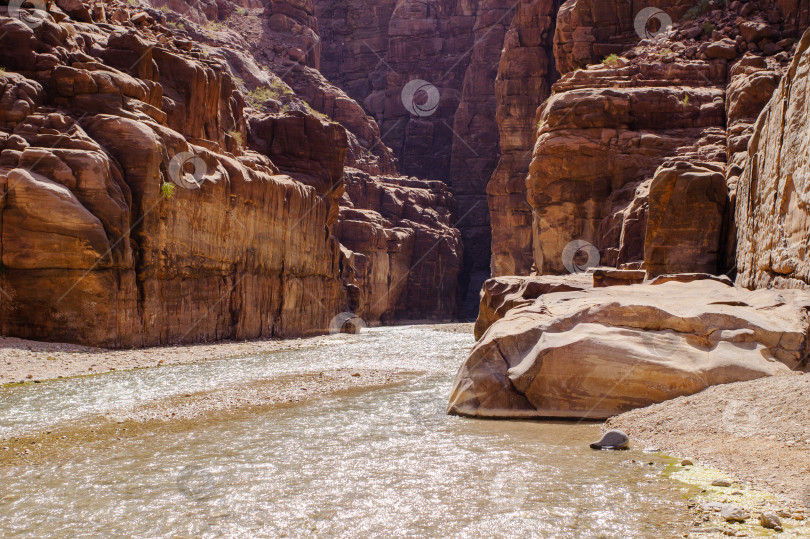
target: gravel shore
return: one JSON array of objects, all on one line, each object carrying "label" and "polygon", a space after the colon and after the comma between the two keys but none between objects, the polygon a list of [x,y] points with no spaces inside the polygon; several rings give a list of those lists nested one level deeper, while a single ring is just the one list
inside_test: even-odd
[{"label": "gravel shore", "polygon": [[700,393],[625,413],[609,420],[605,427],[623,429],[638,444],[652,446],[672,455],[689,458],[700,464],[722,469],[742,483],[752,484],[794,504],[810,507],[810,375],[798,373],[794,375],[774,377],[711,387]]},{"label": "gravel shore", "polygon": [[210,343],[182,346],[173,346],[126,350],[112,350],[59,343],[49,343],[12,338],[0,337],[0,385],[15,382],[29,382],[114,371],[174,364],[194,363],[209,360],[242,357],[286,350],[290,350],[321,345],[333,335],[298,339]]}]

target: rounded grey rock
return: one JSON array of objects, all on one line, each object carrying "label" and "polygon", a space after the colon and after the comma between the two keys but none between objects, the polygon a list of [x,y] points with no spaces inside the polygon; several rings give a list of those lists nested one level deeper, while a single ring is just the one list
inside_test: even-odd
[{"label": "rounded grey rock", "polygon": [[590,448],[599,450],[604,449],[616,450],[621,449],[627,449],[629,446],[629,436],[621,430],[617,430],[613,429],[606,432],[599,441],[590,444]]}]

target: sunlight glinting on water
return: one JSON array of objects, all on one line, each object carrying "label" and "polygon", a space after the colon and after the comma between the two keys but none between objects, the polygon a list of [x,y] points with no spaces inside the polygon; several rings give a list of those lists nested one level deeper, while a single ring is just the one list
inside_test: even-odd
[{"label": "sunlight glinting on water", "polygon": [[594,452],[586,446],[599,433],[595,425],[567,423],[477,421],[446,416],[443,412],[454,374],[473,342],[471,335],[439,331],[429,327],[374,328],[356,336],[335,336],[333,345],[265,355],[261,357],[118,373],[33,386],[4,388],[0,422],[5,432],[32,428],[167,395],[293,373],[317,372],[334,368],[391,368],[422,371],[412,384],[279,408],[179,434],[160,429],[147,436],[121,442],[110,451],[90,453],[72,461],[49,465],[0,469],[0,531],[7,537],[59,536],[152,537],[545,537],[661,538],[675,535],[676,528],[668,522],[685,519],[679,487],[660,475],[666,459],[638,452]]}]

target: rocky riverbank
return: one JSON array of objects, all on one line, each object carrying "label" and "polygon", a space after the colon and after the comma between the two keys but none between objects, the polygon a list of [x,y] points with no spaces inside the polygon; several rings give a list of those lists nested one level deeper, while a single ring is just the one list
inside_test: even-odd
[{"label": "rocky riverbank", "polygon": [[792,375],[772,377],[711,387],[699,393],[624,413],[608,420],[605,426],[624,430],[639,444],[658,448],[664,452],[727,471],[737,481],[758,486],[784,499],[810,508],[810,418],[806,415],[810,402],[810,375],[797,373]]},{"label": "rocky riverbank", "polygon": [[99,374],[106,372],[178,364],[197,363],[202,361],[241,357],[317,346],[328,341],[330,336],[282,340],[271,340],[231,342],[125,350],[113,350],[61,343],[49,343],[6,337],[0,338],[0,384],[39,382],[50,379]]}]

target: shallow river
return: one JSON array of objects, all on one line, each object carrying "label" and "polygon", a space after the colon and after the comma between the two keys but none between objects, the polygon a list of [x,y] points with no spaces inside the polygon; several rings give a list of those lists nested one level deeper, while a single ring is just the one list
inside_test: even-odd
[{"label": "shallow river", "polygon": [[472,336],[428,326],[366,329],[360,336],[336,335],[324,346],[239,359],[125,372],[0,389],[0,436],[34,431],[159,398],[298,373],[318,372],[335,368],[391,368],[421,372],[411,384],[276,408],[236,420],[213,423],[191,432],[161,432],[125,440],[108,451],[95,451],[53,464],[0,468],[0,537],[35,537],[426,537],[675,538],[687,518],[681,485],[662,476],[668,459],[639,451],[595,452],[586,444],[599,436],[596,424],[485,421],[448,417],[443,412],[455,372],[474,342]]}]

